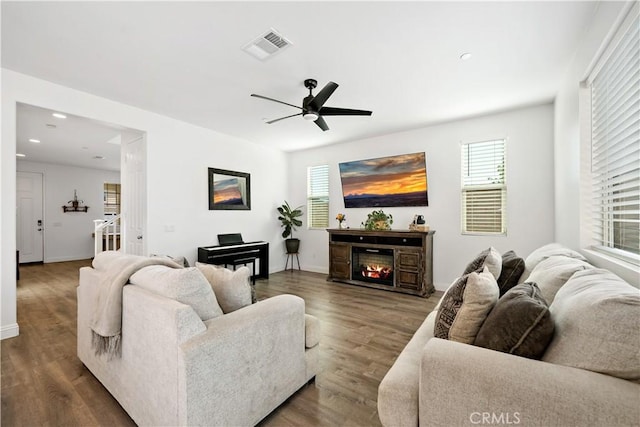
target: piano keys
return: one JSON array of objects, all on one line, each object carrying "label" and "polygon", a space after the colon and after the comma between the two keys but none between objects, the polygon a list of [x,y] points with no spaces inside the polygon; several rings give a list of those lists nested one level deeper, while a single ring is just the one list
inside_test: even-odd
[{"label": "piano keys", "polygon": [[198,247],[198,262],[217,265],[234,264],[242,264],[243,260],[255,259],[259,261],[259,270],[255,277],[260,278],[268,279],[269,273],[269,242],[258,241],[256,242],[250,242],[234,244],[212,246]]}]

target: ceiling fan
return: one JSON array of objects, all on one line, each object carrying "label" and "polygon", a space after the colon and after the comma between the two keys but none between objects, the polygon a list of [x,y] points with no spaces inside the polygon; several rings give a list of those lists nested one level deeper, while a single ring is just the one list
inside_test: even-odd
[{"label": "ceiling fan", "polygon": [[350,109],[331,107],[325,107],[324,105],[327,100],[339,86],[332,81],[328,83],[313,97],[312,90],[317,87],[317,81],[313,79],[305,79],[304,86],[309,89],[309,95],[302,99],[302,107],[260,95],[255,94],[251,94],[251,96],[287,105],[302,110],[302,112],[265,122],[271,124],[291,117],[300,116],[307,120],[313,120],[324,132],[330,129],[322,116],[370,116],[373,111]]}]

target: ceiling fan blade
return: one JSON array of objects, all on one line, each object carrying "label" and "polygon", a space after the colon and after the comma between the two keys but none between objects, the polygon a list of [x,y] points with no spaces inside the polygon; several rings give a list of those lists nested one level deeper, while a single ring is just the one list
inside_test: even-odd
[{"label": "ceiling fan blade", "polygon": [[349,109],[333,107],[322,107],[318,113],[324,116],[354,116],[358,115],[365,116],[370,116],[372,113],[372,111],[365,110]]},{"label": "ceiling fan blade", "polygon": [[302,107],[298,106],[288,103],[271,98],[260,95],[255,94],[251,94],[252,97],[255,97],[271,101],[286,105],[290,106],[295,108],[302,109]]},{"label": "ceiling fan blade", "polygon": [[329,128],[327,124],[323,118],[321,117],[317,117],[319,118],[314,121],[323,131],[325,131],[329,130]]},{"label": "ceiling fan blade", "polygon": [[289,118],[302,115],[304,113],[299,113],[295,114],[283,117],[269,121],[268,121],[264,123],[270,124]]},{"label": "ceiling fan blade", "polygon": [[319,110],[338,87],[338,84],[330,81],[325,85],[323,89],[318,92],[314,98],[310,102],[308,106],[314,111],[319,111]]}]

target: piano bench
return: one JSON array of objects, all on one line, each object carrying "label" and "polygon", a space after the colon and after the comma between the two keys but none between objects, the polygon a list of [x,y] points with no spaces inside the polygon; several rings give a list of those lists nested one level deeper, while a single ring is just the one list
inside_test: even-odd
[{"label": "piano bench", "polygon": [[252,268],[251,282],[252,286],[255,286],[255,275],[256,277],[255,262],[258,257],[246,257],[244,258],[235,259],[231,261],[225,262],[224,266],[227,269],[228,265],[232,265],[235,270],[238,265],[246,266],[247,264],[251,264]]}]

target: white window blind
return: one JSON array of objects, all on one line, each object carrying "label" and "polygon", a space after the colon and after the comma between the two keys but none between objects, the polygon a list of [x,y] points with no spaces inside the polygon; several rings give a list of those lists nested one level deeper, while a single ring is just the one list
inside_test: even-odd
[{"label": "white window blind", "polygon": [[614,256],[639,264],[640,255],[640,24],[636,5],[619,32],[587,81],[591,91],[591,168],[593,189],[594,237],[596,249],[603,250]]},{"label": "white window blind", "polygon": [[329,172],[328,165],[322,165],[318,166],[313,166],[308,168],[307,188],[308,220],[308,228],[327,228],[329,224]]},{"label": "white window blind", "polygon": [[462,234],[506,234],[506,191],[505,168],[505,140],[496,140],[463,144],[462,150]]}]

